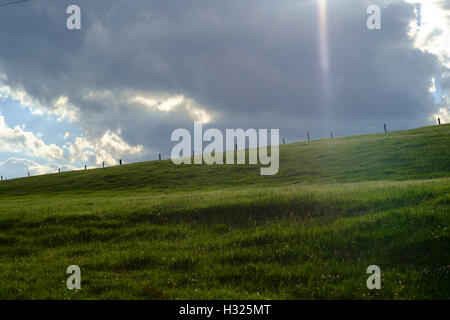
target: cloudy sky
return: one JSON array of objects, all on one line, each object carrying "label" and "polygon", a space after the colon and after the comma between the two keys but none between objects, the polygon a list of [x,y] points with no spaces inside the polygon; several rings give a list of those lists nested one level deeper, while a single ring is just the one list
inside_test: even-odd
[{"label": "cloudy sky", "polygon": [[[439,115],[443,122],[450,122],[450,0],[126,0],[30,0],[12,5],[1,6],[13,0],[0,0],[0,175],[10,178],[71,169],[87,166],[115,165],[120,158],[127,162],[156,159],[159,152],[168,157],[173,144],[169,138],[175,127],[192,129],[194,119],[216,128],[280,128],[280,136],[290,141],[304,140],[308,130],[313,138],[328,137],[331,131],[337,136],[380,132],[385,122],[392,131],[434,124]],[[73,3],[81,7],[81,30],[68,30],[66,8]],[[381,30],[368,30],[366,8],[373,4],[381,7]]]}]

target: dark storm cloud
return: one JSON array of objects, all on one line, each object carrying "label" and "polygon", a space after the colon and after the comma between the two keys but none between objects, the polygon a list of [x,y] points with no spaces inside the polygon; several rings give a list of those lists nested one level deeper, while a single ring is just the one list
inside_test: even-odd
[{"label": "dark storm cloud", "polygon": [[[293,139],[303,137],[305,129],[313,130],[316,136],[327,136],[331,128],[339,134],[363,133],[368,127],[388,121],[395,129],[423,125],[434,106],[428,91],[433,76],[442,74],[443,68],[435,57],[413,48],[407,33],[409,21],[414,18],[414,6],[396,1],[382,9],[382,30],[370,31],[366,28],[366,7],[382,1],[328,0],[328,27],[330,67],[327,84],[321,74],[316,0],[246,0],[221,0],[93,1],[33,0],[14,7],[0,8],[0,73],[5,73],[11,86],[22,87],[31,95],[50,108],[53,100],[62,95],[67,96],[72,104],[80,108],[79,124],[88,136],[99,136],[108,129],[121,129],[123,138],[130,144],[142,144],[149,148],[170,150],[170,131],[181,126],[193,126],[186,112],[151,112],[122,98],[127,91],[149,95],[183,95],[211,112],[221,113],[214,125],[220,128],[249,127],[273,127],[281,129],[281,134]],[[79,4],[82,10],[82,31],[68,31],[65,27],[65,9],[70,4]],[[86,95],[93,92],[109,92],[94,99],[85,99]]]}]

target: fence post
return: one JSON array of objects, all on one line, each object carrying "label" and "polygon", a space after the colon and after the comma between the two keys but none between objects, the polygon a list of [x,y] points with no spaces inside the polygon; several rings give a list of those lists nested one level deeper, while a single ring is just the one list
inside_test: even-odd
[{"label": "fence post", "polygon": [[85,166],[85,170],[87,170],[87,166],[85,164],[84,168]]},{"label": "fence post", "polygon": [[441,121],[439,117],[438,120],[438,125],[441,125]]},{"label": "fence post", "polygon": [[60,168],[58,168],[58,173],[60,173]]},{"label": "fence post", "polygon": [[103,169],[105,166],[105,162],[103,160],[102,165]]},{"label": "fence post", "polygon": [[384,125],[384,130],[386,134],[387,132],[387,128],[385,123]]},{"label": "fence post", "polygon": [[1,181],[3,181],[3,176],[1,176]]},{"label": "fence post", "polygon": [[331,131],[330,136],[332,139],[333,137],[333,133]]},{"label": "fence post", "polygon": [[283,138],[283,146],[285,143],[285,138]]},{"label": "fence post", "polygon": [[308,130],[307,132],[307,138],[309,142],[310,140],[310,134]]},{"label": "fence post", "polygon": [[161,154],[159,152],[159,159],[161,162]]},{"label": "fence post", "polygon": [[30,173],[28,171],[27,174],[28,172],[28,177],[30,177]]},{"label": "fence post", "polygon": [[122,159],[120,159],[119,162],[120,165],[122,165]]}]

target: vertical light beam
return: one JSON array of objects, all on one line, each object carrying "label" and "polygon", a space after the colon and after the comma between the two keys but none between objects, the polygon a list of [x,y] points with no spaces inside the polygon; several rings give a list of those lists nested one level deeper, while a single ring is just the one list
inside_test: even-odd
[{"label": "vertical light beam", "polygon": [[320,74],[320,84],[322,91],[322,106],[326,116],[329,112],[331,95],[330,80],[330,64],[329,57],[327,21],[327,0],[318,0],[318,23],[319,39],[318,44],[319,44]]},{"label": "vertical light beam", "polygon": [[329,68],[328,42],[327,25],[327,5],[326,0],[318,0],[318,4],[319,26],[319,46],[320,56],[321,68],[323,72],[327,72]]}]

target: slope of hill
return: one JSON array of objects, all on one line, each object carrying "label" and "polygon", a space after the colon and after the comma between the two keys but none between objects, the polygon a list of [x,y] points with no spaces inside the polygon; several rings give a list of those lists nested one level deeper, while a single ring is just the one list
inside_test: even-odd
[{"label": "slope of hill", "polygon": [[[259,166],[238,166],[174,165],[169,161],[146,162],[108,168],[48,175],[4,181],[0,183],[0,298],[81,299],[90,298],[185,299],[316,299],[337,298],[450,299],[450,125],[375,135],[369,135],[296,143],[280,147],[280,173],[275,176],[259,176]],[[68,290],[66,286],[68,265],[79,265],[82,271],[82,290]],[[368,290],[366,268],[377,264],[382,270],[382,290]]]},{"label": "slope of hill", "polygon": [[272,186],[281,185],[388,180],[403,180],[448,177],[450,170],[450,124],[374,135],[363,135],[331,139],[325,139],[308,142],[301,142],[280,146],[280,172],[273,176],[260,176],[259,165],[175,165],[169,160],[137,163],[107,168],[85,170],[10,180],[0,183],[0,194],[24,194],[53,192],[87,192],[105,190],[137,190],[170,192],[175,191],[207,190],[249,185]]}]

